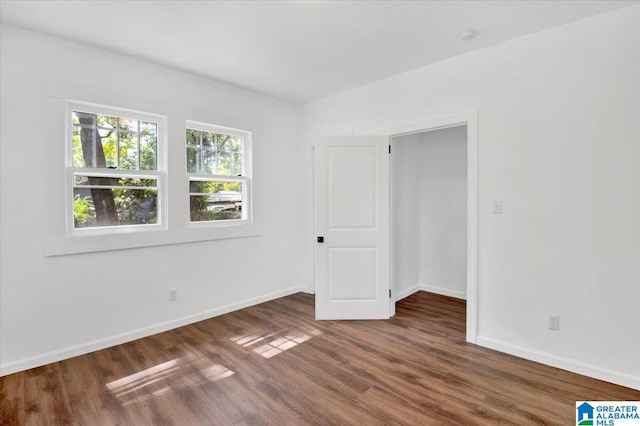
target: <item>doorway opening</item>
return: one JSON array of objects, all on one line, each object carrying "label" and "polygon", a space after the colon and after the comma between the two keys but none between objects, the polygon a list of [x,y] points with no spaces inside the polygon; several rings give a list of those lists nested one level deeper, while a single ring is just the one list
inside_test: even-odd
[{"label": "doorway opening", "polygon": [[390,139],[393,154],[391,158],[391,283],[394,296],[391,314],[395,313],[395,302],[420,290],[466,300],[466,341],[476,344],[476,320],[477,200],[477,148],[475,115],[427,124],[394,134]]},{"label": "doorway opening", "polygon": [[[398,268],[390,229],[395,222],[390,215],[400,215],[394,208],[395,202],[390,196],[393,176],[389,168],[399,166],[393,164],[393,152],[401,137],[448,128],[463,127],[466,131],[466,242],[458,243],[458,249],[466,247],[466,287],[466,341],[476,344],[477,304],[478,155],[477,134],[477,114],[472,112],[434,119],[424,123],[393,129],[384,135],[374,136],[329,136],[320,138],[314,145],[314,181],[315,259],[316,319],[386,319],[395,314],[395,302],[400,292],[400,298],[420,289],[421,281],[396,284]],[[443,283],[433,282],[427,290],[443,288]],[[417,186],[412,182],[406,187]]]}]

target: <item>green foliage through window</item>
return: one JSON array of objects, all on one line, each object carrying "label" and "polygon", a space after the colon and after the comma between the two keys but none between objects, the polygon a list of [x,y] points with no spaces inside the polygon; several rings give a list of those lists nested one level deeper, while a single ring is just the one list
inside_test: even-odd
[{"label": "green foliage through window", "polygon": [[229,176],[241,176],[243,172],[242,167],[242,139],[238,136],[225,134],[191,129],[186,129],[186,135],[187,173],[207,174]]},{"label": "green foliage through window", "polygon": [[[74,167],[91,168],[105,167],[114,169],[137,170],[157,170],[157,155],[158,127],[157,123],[113,116],[73,111],[72,122],[72,150],[73,156],[72,163]],[[97,152],[101,148],[104,155],[105,164],[101,165],[96,157],[87,154]],[[88,116],[93,117],[90,123],[82,122],[81,118]],[[92,133],[89,137],[86,132],[83,140],[82,130],[88,130]]]},{"label": "green foliage through window", "polygon": [[[108,178],[110,185],[106,185],[102,188],[96,186],[95,179],[102,179],[104,183],[105,178],[97,178],[89,176],[76,176],[74,188],[74,200],[73,204],[74,228],[87,228],[99,226],[116,226],[150,224],[157,223],[157,183],[155,179],[128,178],[115,179]],[[98,223],[94,200],[95,193],[100,193],[101,198],[112,197],[115,210],[114,219],[109,223]]]},{"label": "green foliage through window", "polygon": [[[190,205],[190,218],[192,222],[199,222],[244,219],[243,203],[246,192],[243,165],[244,138],[240,136],[229,134],[219,131],[211,131],[186,128],[186,165],[188,174],[200,175],[196,178],[190,177],[189,187]],[[204,175],[212,176],[208,180]]]},{"label": "green foliage through window", "polygon": [[[73,177],[73,224],[75,229],[99,227],[152,224],[158,223],[158,183],[159,175],[151,173],[157,171],[158,163],[158,123],[141,119],[73,110],[72,115],[72,133],[71,138]],[[134,173],[146,173],[150,176],[135,176]],[[95,172],[88,173],[80,169],[94,169]]]},{"label": "green foliage through window", "polygon": [[204,181],[198,181],[192,180],[190,183],[190,216],[192,222],[242,219],[243,182],[214,181],[210,180]]}]

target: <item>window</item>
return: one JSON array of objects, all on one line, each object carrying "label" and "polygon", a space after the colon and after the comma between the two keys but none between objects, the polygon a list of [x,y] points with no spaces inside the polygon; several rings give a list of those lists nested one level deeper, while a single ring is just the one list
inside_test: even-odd
[{"label": "window", "polygon": [[251,169],[250,171],[251,137],[250,132],[193,122],[187,122],[186,131],[186,168],[189,179],[189,196],[190,222],[223,225],[245,224],[251,222],[250,187]]},{"label": "window", "polygon": [[70,142],[70,154],[67,179],[70,197],[69,229],[76,234],[93,229],[106,233],[122,230],[140,230],[159,227],[162,223],[161,205],[163,174],[160,148],[163,144],[164,130],[164,119],[159,116],[86,104],[69,104]]}]

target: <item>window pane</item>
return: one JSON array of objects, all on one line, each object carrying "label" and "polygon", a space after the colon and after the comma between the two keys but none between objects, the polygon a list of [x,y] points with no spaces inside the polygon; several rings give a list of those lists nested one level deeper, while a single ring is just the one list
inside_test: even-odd
[{"label": "window pane", "polygon": [[117,126],[118,119],[117,117],[102,115],[97,115],[97,122],[98,126],[111,129],[115,129]]},{"label": "window pane", "polygon": [[[83,155],[83,150],[82,146],[80,133],[80,129],[79,125],[73,125],[72,142],[72,163],[73,167],[85,167],[85,163]],[[74,113],[74,122],[78,120]]]},{"label": "window pane", "polygon": [[190,216],[192,222],[230,220],[238,220],[243,218],[242,208],[243,196],[243,182],[207,181],[198,181],[192,180],[189,187],[190,195]]},{"label": "window pane", "polygon": [[223,175],[230,175],[230,166],[229,159],[230,161],[229,151],[231,136],[228,135],[218,134],[217,137],[218,169],[218,174]]},{"label": "window pane", "polygon": [[[115,168],[118,166],[117,159],[117,143],[115,138],[110,137],[108,138],[102,138],[102,154],[103,154],[106,167],[111,168]],[[98,151],[97,154],[96,167],[105,167],[102,162],[100,158],[100,154]]]},{"label": "window pane", "polygon": [[141,134],[140,139],[140,154],[141,158],[140,163],[140,170],[156,170],[157,166],[157,156],[156,152],[157,142],[157,136],[151,135]]},{"label": "window pane", "polygon": [[140,121],[140,133],[143,135],[149,135],[153,136],[157,135],[157,124],[155,123],[142,121],[141,123]]},{"label": "window pane", "polygon": [[[107,163],[105,156],[105,151],[98,127],[96,114],[74,111],[73,116],[73,121],[78,125],[74,125],[73,134],[77,136],[78,146],[76,152],[81,153],[74,161],[81,164],[84,167],[98,167],[107,168]],[[111,144],[107,140],[107,154],[111,154],[109,165],[115,166],[115,148],[109,145]]]},{"label": "window pane", "polygon": [[200,131],[190,129],[186,129],[186,141],[188,145],[199,145],[199,139]]},{"label": "window pane", "polygon": [[138,170],[138,138],[133,134],[125,132],[120,132],[120,148],[119,155],[120,159],[119,168],[129,170]]},{"label": "window pane", "polygon": [[126,118],[74,111],[72,117],[73,126],[72,143],[72,166],[77,167],[100,168],[116,168],[128,170],[157,170],[157,137],[158,127],[157,123]]},{"label": "window pane", "polygon": [[157,223],[157,189],[89,188],[75,187],[73,191],[74,198],[73,203],[74,225],[75,229],[96,227],[151,224]]},{"label": "window pane", "polygon": [[154,225],[160,224],[161,211],[159,206],[161,173],[148,173],[158,169],[158,144],[163,142],[164,135],[160,133],[160,123],[141,118],[151,116],[142,112],[138,118],[136,113],[124,112],[128,116],[120,117],[116,111],[113,115],[82,111],[84,106],[78,106],[79,110],[73,107],[70,118],[71,132],[69,146],[71,153],[70,163],[73,168],[69,170],[72,175],[67,184],[72,196],[70,213],[74,216],[72,229],[106,228],[105,233],[119,232],[114,227]]},{"label": "window pane", "polygon": [[[241,137],[221,133],[202,131],[191,129],[186,129],[187,158],[187,169],[188,173],[198,173],[228,176],[243,176],[243,141]],[[195,158],[198,153],[202,156],[201,163]],[[197,147],[201,148],[196,151]]]},{"label": "window pane", "polygon": [[216,153],[214,149],[210,147],[205,149],[203,146],[202,156],[203,154],[203,168],[202,173],[211,174],[218,174],[218,167]]},{"label": "window pane", "polygon": [[200,173],[199,167],[200,157],[200,147],[187,147],[187,173]]},{"label": "window pane", "polygon": [[236,137],[233,137],[233,140],[231,152],[231,161],[230,159],[231,169],[230,174],[232,175],[239,176],[243,174],[242,165],[242,146],[240,138]]},{"label": "window pane", "polygon": [[126,118],[121,117],[119,120],[119,123],[121,131],[130,132],[137,132],[137,124],[138,124],[137,120]]},{"label": "window pane", "polygon": [[210,132],[201,132],[202,140],[202,146],[205,147],[213,147],[215,144],[215,134]]}]

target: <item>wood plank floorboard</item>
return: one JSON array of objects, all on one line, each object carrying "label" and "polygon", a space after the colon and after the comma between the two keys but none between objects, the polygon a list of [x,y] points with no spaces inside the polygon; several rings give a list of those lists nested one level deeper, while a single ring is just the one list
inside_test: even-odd
[{"label": "wood plank floorboard", "polygon": [[389,321],[314,321],[314,296],[300,293],[125,344],[0,378],[0,425],[450,425],[541,425],[575,425],[575,400],[640,400],[640,392],[465,343],[465,301],[423,292],[419,292],[398,302],[396,316]]}]

